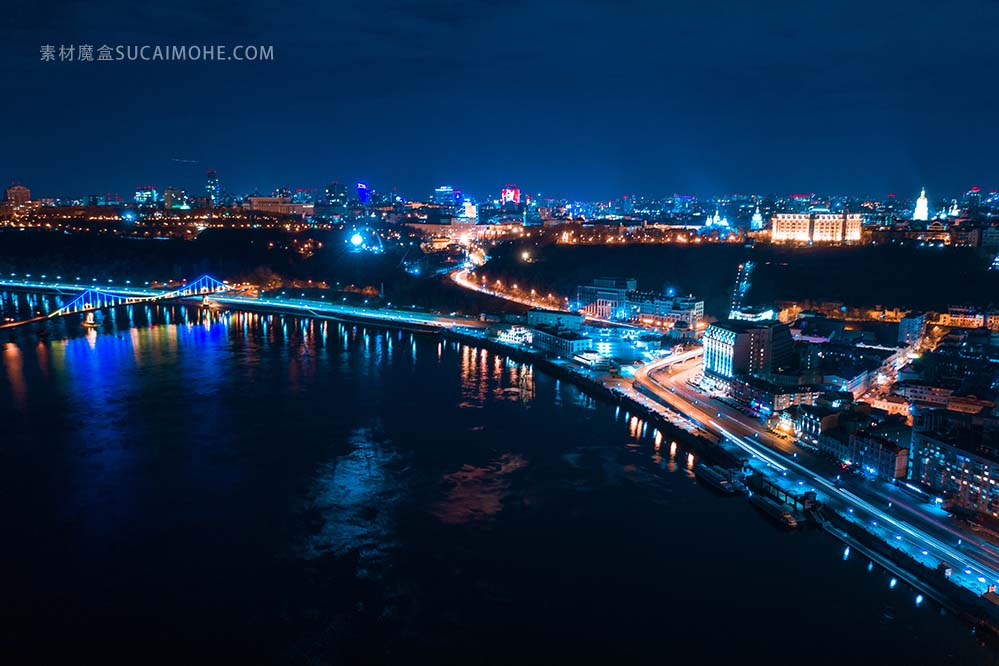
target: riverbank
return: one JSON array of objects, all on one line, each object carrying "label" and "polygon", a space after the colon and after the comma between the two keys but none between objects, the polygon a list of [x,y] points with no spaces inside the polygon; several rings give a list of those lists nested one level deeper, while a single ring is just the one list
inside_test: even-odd
[{"label": "riverbank", "polygon": [[485,349],[521,362],[529,363],[553,377],[571,383],[588,395],[620,407],[649,424],[661,433],[664,439],[675,441],[683,448],[705,458],[710,462],[728,467],[741,466],[741,459],[709,439],[691,434],[670,422],[663,414],[620,391],[615,391],[588,377],[575,372],[535,351],[511,346],[492,339],[479,337],[451,329],[441,329],[441,336],[447,339]]},{"label": "riverbank", "polygon": [[[999,639],[999,605],[957,584],[950,582],[943,573],[926,565],[844,515],[825,506],[813,516],[813,522],[846,545],[864,554],[873,562],[893,573],[942,607],[974,626],[987,630],[995,638]],[[728,467],[741,467],[745,459],[734,453],[720,441],[716,442],[687,432],[670,423],[662,412],[642,403],[623,392],[610,389],[596,380],[570,369],[535,351],[511,346],[498,341],[453,330],[442,330],[444,338],[495,352],[521,362],[531,363],[544,372],[562,380],[569,381],[587,394],[620,407],[657,428],[661,432],[710,462]],[[770,476],[766,478],[777,488],[777,476]]]}]

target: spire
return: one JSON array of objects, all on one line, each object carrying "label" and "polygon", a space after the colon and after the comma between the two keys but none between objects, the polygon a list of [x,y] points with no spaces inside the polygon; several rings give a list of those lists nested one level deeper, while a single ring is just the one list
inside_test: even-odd
[{"label": "spire", "polygon": [[928,208],[928,201],[925,192],[925,188],[922,188],[920,196],[917,200],[915,209],[913,215],[913,220],[918,221],[927,221],[929,217]]}]

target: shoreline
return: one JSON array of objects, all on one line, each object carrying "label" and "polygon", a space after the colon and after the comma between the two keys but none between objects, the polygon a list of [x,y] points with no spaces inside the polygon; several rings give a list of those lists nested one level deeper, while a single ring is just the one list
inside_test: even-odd
[{"label": "shoreline", "polygon": [[[744,461],[721,443],[684,430],[673,423],[659,410],[649,407],[624,392],[612,390],[596,380],[573,371],[548,358],[541,352],[512,346],[492,338],[483,337],[445,326],[426,326],[382,319],[351,316],[333,316],[316,313],[279,312],[274,314],[306,319],[331,320],[346,324],[429,335],[483,349],[517,361],[531,364],[552,377],[569,382],[589,396],[625,409],[627,414],[643,419],[667,440],[673,440],[683,448],[714,464],[730,467],[740,467]],[[813,521],[832,536],[861,553],[969,624],[986,629],[994,637],[999,638],[999,604],[994,603],[966,588],[952,583],[937,587],[937,582],[949,583],[942,573],[925,565],[836,511],[828,509],[825,515]],[[636,388],[636,392],[665,409],[676,412],[675,408],[663,406],[662,402]],[[259,308],[223,306],[224,310],[266,310],[267,306],[261,303]],[[771,481],[771,476],[757,472],[764,480]],[[189,307],[198,307],[190,302],[183,304]]]},{"label": "shoreline", "polygon": [[[940,571],[931,569],[838,512],[825,506],[826,512],[822,521],[816,521],[817,525],[849,547],[859,551],[871,561],[886,569],[945,609],[974,627],[988,630],[992,638],[999,639],[999,606],[963,587],[949,582]],[[672,438],[713,462],[729,466],[741,466],[741,460],[720,444],[689,433],[670,423],[662,414],[643,405],[626,394],[615,392],[590,378],[572,372],[548,359],[540,353],[513,347],[492,339],[485,339],[454,330],[440,329],[441,337],[491,351],[516,360],[534,364],[545,373],[570,382],[585,393],[614,405],[624,407],[631,413],[645,419],[664,435]],[[943,582],[947,585],[938,586],[935,581]]]}]

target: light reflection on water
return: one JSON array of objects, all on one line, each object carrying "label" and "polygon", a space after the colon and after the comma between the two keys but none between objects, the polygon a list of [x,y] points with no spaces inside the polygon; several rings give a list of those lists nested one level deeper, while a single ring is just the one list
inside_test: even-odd
[{"label": "light reflection on water", "polygon": [[389,551],[394,547],[394,521],[392,505],[402,498],[401,479],[395,478],[398,471],[395,466],[399,455],[371,429],[358,429],[351,433],[348,441],[350,452],[321,464],[317,471],[306,509],[319,512],[323,524],[317,533],[307,538],[304,548],[304,557],[313,558],[328,553],[343,555],[355,551],[359,554],[358,576],[377,575],[377,567],[383,565]]},{"label": "light reflection on water", "polygon": [[506,453],[500,456],[495,460],[483,466],[462,465],[461,469],[443,476],[444,482],[450,486],[446,497],[434,505],[433,515],[446,524],[458,525],[490,518],[501,512],[510,489],[510,475],[528,465],[527,459],[523,456]]},{"label": "light reflection on water", "polygon": [[[0,480],[18,501],[5,522],[18,535],[0,559],[25,579],[8,593],[23,618],[52,616],[58,633],[149,635],[150,627],[166,626],[181,636],[197,621],[215,630],[230,621],[240,636],[308,625],[306,661],[321,662],[329,644],[356,644],[361,651],[395,641],[400,654],[424,644],[484,646],[508,655],[490,636],[514,616],[528,630],[513,635],[549,641],[554,653],[586,659],[612,646],[641,661],[659,659],[666,644],[678,661],[704,658],[705,644],[722,660],[802,654],[833,631],[842,638],[822,651],[842,658],[855,653],[944,664],[953,652],[966,664],[988,661],[959,623],[913,601],[916,593],[866,573],[859,557],[842,562],[842,546],[818,532],[785,533],[764,522],[743,500],[715,496],[692,478],[693,454],[637,416],[604,405],[527,365],[460,344],[334,322],[138,305],[107,318],[91,337],[69,319],[54,326],[75,336],[41,343],[29,331],[3,347],[2,409],[7,427],[0,449],[10,457]],[[185,613],[157,613],[166,589],[181,599]],[[715,644],[719,608],[740,622],[726,624],[726,645]],[[109,599],[102,609],[73,613],[94,597]],[[263,614],[252,632],[247,609]],[[772,638],[775,614],[780,615],[780,642]],[[894,620],[882,620],[890,604]]]}]

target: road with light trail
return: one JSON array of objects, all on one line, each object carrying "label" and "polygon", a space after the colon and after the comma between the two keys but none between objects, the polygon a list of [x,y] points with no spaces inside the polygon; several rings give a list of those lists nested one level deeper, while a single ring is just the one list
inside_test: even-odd
[{"label": "road with light trail", "polygon": [[657,372],[666,367],[667,362],[657,361],[636,370],[634,381],[701,427],[720,436],[747,454],[751,466],[763,472],[786,490],[799,494],[812,489],[824,503],[932,569],[942,562],[953,568],[952,580],[979,595],[991,584],[999,583],[999,552],[992,544],[955,529],[896,493],[886,496],[882,490],[848,475],[840,480],[816,470],[830,466],[831,460],[818,465],[818,456],[802,451],[789,442],[773,435],[737,411],[690,388],[686,382],[700,371],[700,364],[693,364],[665,377]]}]

